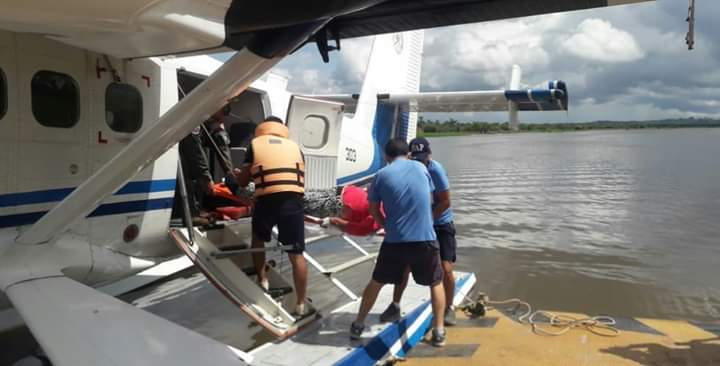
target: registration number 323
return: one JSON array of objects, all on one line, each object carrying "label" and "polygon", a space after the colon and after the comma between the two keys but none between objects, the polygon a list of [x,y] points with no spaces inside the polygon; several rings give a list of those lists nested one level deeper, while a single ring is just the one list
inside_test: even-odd
[{"label": "registration number 323", "polygon": [[346,147],[345,150],[345,159],[346,161],[355,162],[357,161],[357,152],[355,149]]}]

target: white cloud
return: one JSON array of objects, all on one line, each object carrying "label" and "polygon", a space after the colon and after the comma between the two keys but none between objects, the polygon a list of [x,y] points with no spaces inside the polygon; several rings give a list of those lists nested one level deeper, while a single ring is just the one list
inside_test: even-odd
[{"label": "white cloud", "polygon": [[540,17],[533,17],[517,20],[490,22],[442,29],[426,32],[427,38],[425,49],[424,72],[427,71],[424,81],[430,88],[439,89],[446,81],[443,76],[450,70],[460,73],[474,73],[486,83],[499,87],[507,85],[511,65],[519,64],[526,70],[543,67],[550,63],[552,57],[546,48],[546,38],[562,27],[564,15],[548,15]]},{"label": "white cloud", "polygon": [[689,102],[693,105],[703,107],[711,107],[715,108],[720,107],[720,100],[693,100]]},{"label": "white cloud", "polygon": [[719,113],[707,113],[684,110],[677,108],[663,108],[651,103],[635,103],[632,101],[615,100],[611,102],[600,104],[583,104],[574,109],[571,108],[569,115],[571,121],[617,120],[625,121],[634,120],[655,120],[671,118],[684,118],[688,117],[703,118],[718,118]]},{"label": "white cloud", "polygon": [[594,61],[609,62],[613,63],[622,62],[629,62],[638,60],[644,57],[644,52],[639,46],[631,34],[623,30],[613,27],[611,23],[607,21],[599,19],[592,18],[582,21],[577,28],[577,32],[563,42],[563,45],[568,52],[578,57]]},{"label": "white cloud", "polygon": [[362,38],[344,40],[342,44],[342,52],[333,54],[333,56],[338,57],[338,68],[339,72],[343,73],[346,78],[352,82],[360,84],[364,78],[365,71],[368,63],[372,44],[372,37],[366,37]]}]

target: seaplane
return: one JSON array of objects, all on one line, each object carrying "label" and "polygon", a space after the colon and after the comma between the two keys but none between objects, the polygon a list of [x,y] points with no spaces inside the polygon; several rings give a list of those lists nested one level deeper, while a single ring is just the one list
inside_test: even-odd
[{"label": "seaplane", "polygon": [[[250,229],[248,217],[232,221],[217,230],[203,230],[190,226],[173,227],[170,223],[176,190],[183,191],[184,183],[178,171],[177,142],[227,104],[233,160],[241,161],[248,132],[268,114],[283,116],[293,138],[304,150],[307,168],[306,189],[324,189],[366,182],[383,164],[381,146],[391,138],[414,138],[418,111],[508,111],[511,124],[517,124],[519,111],[567,110],[567,87],[556,80],[536,89],[522,89],[519,68],[514,68],[507,90],[419,93],[423,29],[633,3],[638,0],[564,0],[539,4],[523,0],[407,1],[403,0],[293,1],[252,2],[221,0],[207,3],[181,0],[113,2],[32,0],[3,6],[0,16],[0,305],[0,325],[6,328],[20,324],[12,318],[18,313],[54,365],[159,364],[187,365],[300,364],[372,364],[405,353],[427,326],[430,314],[426,300],[409,290],[408,314],[402,323],[373,328],[374,339],[355,347],[334,341],[324,344],[316,339],[319,328],[342,325],[342,312],[352,311],[358,297],[332,275],[374,256],[349,240],[361,255],[359,259],[331,268],[307,259],[351,300],[344,308],[297,320],[284,306],[294,301],[292,291],[276,297],[261,291],[246,270]],[[281,340],[248,352],[238,350],[118,300],[115,296],[195,264],[238,308]],[[360,92],[346,95],[296,95],[287,91],[286,82],[268,71],[298,48],[314,44],[325,62],[344,39],[376,35]],[[475,281],[471,273],[459,276],[457,302]],[[236,51],[226,63],[212,62],[205,54]],[[287,279],[271,272],[271,287],[288,288]]]}]

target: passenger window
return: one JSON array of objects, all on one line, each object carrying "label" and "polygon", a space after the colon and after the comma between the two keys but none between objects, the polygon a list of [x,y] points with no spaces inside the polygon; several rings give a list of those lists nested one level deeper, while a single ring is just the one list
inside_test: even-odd
[{"label": "passenger window", "polygon": [[329,128],[329,121],[324,117],[316,115],[310,115],[305,118],[303,125],[301,141],[304,147],[312,149],[319,149],[325,146],[328,140]]},{"label": "passenger window", "polygon": [[6,78],[3,70],[0,67],[0,120],[4,117],[7,111],[8,98]]},{"label": "passenger window", "polygon": [[105,112],[107,125],[115,132],[130,133],[135,133],[141,128],[143,120],[143,108],[142,97],[139,91],[132,85],[120,83],[112,83],[106,88],[105,101]]},{"label": "passenger window", "polygon": [[71,128],[79,121],[80,113],[79,89],[76,81],[70,76],[66,74],[50,71],[39,71],[33,76],[31,84],[32,102],[32,111],[35,118],[40,124],[47,127],[66,128]]}]

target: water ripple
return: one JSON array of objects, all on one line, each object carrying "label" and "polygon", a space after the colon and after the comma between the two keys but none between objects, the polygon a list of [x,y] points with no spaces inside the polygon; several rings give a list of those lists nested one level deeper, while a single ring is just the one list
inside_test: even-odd
[{"label": "water ripple", "polygon": [[[625,312],[635,314],[700,317],[717,313],[720,288],[714,278],[720,277],[720,271],[713,261],[719,255],[720,221],[720,164],[715,157],[720,155],[720,130],[676,130],[642,134],[627,132],[604,132],[581,134],[462,137],[432,140],[434,157],[444,164],[449,174],[459,245],[500,261],[517,262],[504,257],[507,249],[514,256],[528,256],[522,264],[505,266],[490,274],[482,272],[491,288],[501,292],[510,290],[509,282],[519,294],[538,292],[527,287],[543,278],[550,279],[549,285],[595,286],[597,296],[588,298],[590,302],[621,289],[629,294],[637,292],[639,298],[627,302]],[[482,260],[475,254],[468,254],[470,258],[460,259],[472,263]],[[669,292],[676,296],[671,302],[663,299]],[[704,154],[696,153],[701,146]]]}]

